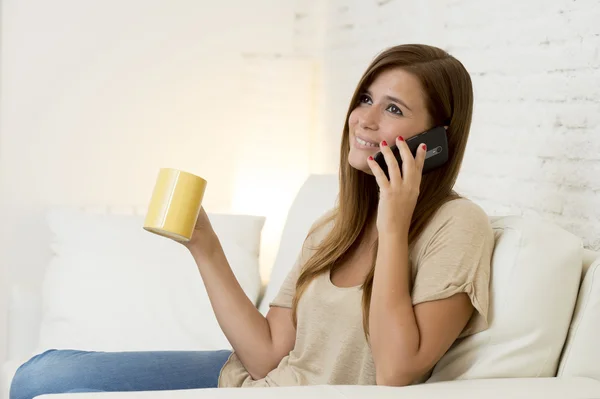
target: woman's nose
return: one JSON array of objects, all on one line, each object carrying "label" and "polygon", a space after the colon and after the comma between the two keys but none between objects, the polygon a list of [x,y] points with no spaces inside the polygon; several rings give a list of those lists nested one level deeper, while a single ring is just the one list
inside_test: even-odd
[{"label": "woman's nose", "polygon": [[371,106],[371,107],[366,108],[359,119],[359,123],[360,127],[364,129],[377,130],[378,124],[379,115],[378,111],[375,107]]}]

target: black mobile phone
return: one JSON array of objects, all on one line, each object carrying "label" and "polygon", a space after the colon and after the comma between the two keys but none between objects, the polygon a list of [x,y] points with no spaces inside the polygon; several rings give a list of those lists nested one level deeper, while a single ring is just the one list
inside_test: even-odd
[{"label": "black mobile phone", "polygon": [[[443,165],[449,159],[446,129],[442,126],[438,126],[405,140],[413,156],[415,156],[419,145],[424,143],[427,147],[427,151],[423,169],[424,174]],[[380,165],[389,180],[388,168],[382,153],[378,152],[373,159]],[[399,151],[396,145],[390,147],[402,171],[402,162]]]}]

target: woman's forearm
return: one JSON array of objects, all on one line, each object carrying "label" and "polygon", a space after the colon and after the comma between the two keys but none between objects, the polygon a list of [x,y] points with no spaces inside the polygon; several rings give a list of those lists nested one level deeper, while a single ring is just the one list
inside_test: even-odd
[{"label": "woman's forearm", "polygon": [[381,385],[409,385],[416,376],[412,371],[418,368],[418,354],[420,342],[420,335],[411,300],[410,287],[411,271],[409,261],[408,234],[391,235],[387,234],[379,237],[377,257],[369,315],[370,342],[377,375],[377,383]]},{"label": "woman's forearm", "polygon": [[275,367],[280,359],[274,359],[273,341],[268,321],[258,310],[247,296],[238,282],[227,260],[217,236],[213,235],[210,239],[210,251],[204,250],[200,251],[193,247],[189,248],[195,260],[208,294],[213,309],[219,324],[243,365],[254,379],[262,378]]}]

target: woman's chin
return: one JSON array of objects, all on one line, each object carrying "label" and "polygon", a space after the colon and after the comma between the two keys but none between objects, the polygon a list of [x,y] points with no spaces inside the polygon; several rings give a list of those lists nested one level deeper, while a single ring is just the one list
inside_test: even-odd
[{"label": "woman's chin", "polygon": [[354,160],[351,158],[349,158],[348,162],[351,167],[359,171],[361,171],[370,175],[374,175],[373,174],[369,166],[366,161],[362,161]]}]

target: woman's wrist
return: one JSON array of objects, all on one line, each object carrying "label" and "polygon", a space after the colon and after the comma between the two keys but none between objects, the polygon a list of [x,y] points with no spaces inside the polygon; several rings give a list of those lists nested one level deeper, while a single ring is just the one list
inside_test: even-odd
[{"label": "woman's wrist", "polygon": [[395,244],[399,242],[404,242],[404,241],[408,242],[409,232],[409,225],[405,226],[398,226],[395,228],[388,231],[380,232],[378,240],[380,244],[384,243],[388,243]]},{"label": "woman's wrist", "polygon": [[[186,246],[194,258],[198,261],[206,262],[211,260],[222,251],[219,239],[214,231],[211,231],[199,237],[193,237],[192,241],[186,244]],[[193,233],[199,235],[199,230]]]}]

